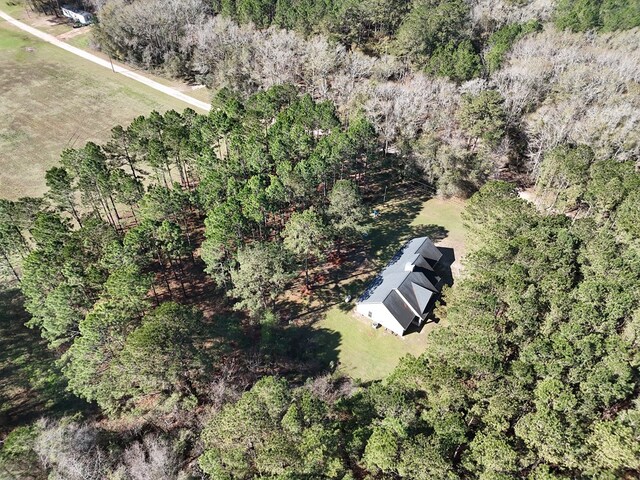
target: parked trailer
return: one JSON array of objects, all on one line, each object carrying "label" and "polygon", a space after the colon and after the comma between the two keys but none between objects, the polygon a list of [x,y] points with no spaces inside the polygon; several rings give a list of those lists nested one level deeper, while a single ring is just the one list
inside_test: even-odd
[{"label": "parked trailer", "polygon": [[69,6],[63,6],[61,9],[62,15],[84,25],[89,24],[93,22],[93,17],[91,13],[73,8]]}]

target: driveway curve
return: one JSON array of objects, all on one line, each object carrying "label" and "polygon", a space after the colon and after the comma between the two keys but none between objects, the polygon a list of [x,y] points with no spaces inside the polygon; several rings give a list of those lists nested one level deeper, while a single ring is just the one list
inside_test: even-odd
[{"label": "driveway curve", "polygon": [[0,11],[0,17],[16,27],[44,41],[101,66],[145,85],[207,112],[211,109],[210,105],[205,102],[195,99],[171,87],[164,85],[126,68],[112,63],[88,52],[68,44],[47,33],[41,31],[13,18],[4,12]]}]

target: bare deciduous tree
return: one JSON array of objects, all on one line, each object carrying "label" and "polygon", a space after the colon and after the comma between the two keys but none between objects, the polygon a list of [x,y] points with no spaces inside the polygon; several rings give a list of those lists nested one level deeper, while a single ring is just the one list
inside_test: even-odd
[{"label": "bare deciduous tree", "polygon": [[526,37],[515,45],[504,68],[493,76],[493,82],[506,100],[505,105],[508,116],[512,122],[520,121],[528,137],[528,151],[534,175],[544,153],[563,143],[586,144],[592,147],[598,158],[615,158],[623,161],[640,155],[640,98],[635,93],[640,76],[640,42],[636,31],[620,32],[616,34],[594,35],[563,32],[547,27],[543,33]]},{"label": "bare deciduous tree", "polygon": [[40,432],[35,442],[34,449],[42,465],[50,472],[49,478],[63,480],[96,480],[104,478],[110,463],[108,458],[98,444],[98,431],[92,426],[70,422],[58,422],[42,419],[38,425]]},{"label": "bare deciduous tree", "polygon": [[484,31],[491,31],[500,26],[511,23],[518,23],[533,20],[545,21],[549,19],[555,8],[555,0],[532,0],[524,2],[520,2],[507,0],[473,0],[469,2],[471,5],[471,19],[476,27]]},{"label": "bare deciduous tree", "polygon": [[178,478],[179,470],[179,459],[175,450],[171,445],[169,441],[155,434],[151,434],[144,437],[141,442],[135,442],[126,449],[123,454],[123,464],[126,474],[125,478],[132,480],[155,480],[159,479],[174,480]]}]

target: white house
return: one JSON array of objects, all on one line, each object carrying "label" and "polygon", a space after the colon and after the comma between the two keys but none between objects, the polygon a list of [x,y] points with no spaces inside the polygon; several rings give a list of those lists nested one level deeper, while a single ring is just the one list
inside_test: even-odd
[{"label": "white house", "polygon": [[380,325],[397,334],[402,336],[412,323],[419,325],[423,323],[431,308],[439,291],[441,279],[436,276],[433,268],[441,258],[442,254],[428,237],[422,237],[411,240],[399,251],[358,300],[356,307],[358,313],[370,319],[375,326]]},{"label": "white house", "polygon": [[67,5],[61,6],[62,15],[82,24],[85,25],[92,23],[93,17],[91,13],[84,11],[76,9]]}]

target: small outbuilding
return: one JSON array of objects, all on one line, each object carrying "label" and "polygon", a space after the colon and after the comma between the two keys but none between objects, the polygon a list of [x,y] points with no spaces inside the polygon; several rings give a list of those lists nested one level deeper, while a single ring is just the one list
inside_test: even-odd
[{"label": "small outbuilding", "polygon": [[411,324],[422,325],[432,308],[441,288],[442,279],[437,276],[434,269],[443,255],[428,237],[420,237],[409,241],[405,245],[374,280],[358,300],[356,307],[358,313],[370,319],[373,325],[379,325],[401,336],[407,331]]}]

